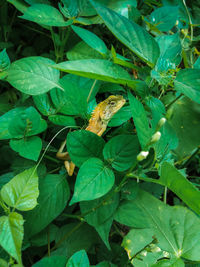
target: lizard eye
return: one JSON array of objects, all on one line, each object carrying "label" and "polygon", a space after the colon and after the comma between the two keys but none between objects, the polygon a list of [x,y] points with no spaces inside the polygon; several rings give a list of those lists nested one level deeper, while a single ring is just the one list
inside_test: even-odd
[{"label": "lizard eye", "polygon": [[115,106],[116,102],[115,101],[111,101],[110,104],[111,106]]}]

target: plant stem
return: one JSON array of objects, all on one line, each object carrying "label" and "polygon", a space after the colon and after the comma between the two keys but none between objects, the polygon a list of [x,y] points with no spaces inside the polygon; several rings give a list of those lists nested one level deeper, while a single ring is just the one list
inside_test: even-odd
[{"label": "plant stem", "polygon": [[190,156],[185,162],[184,164],[183,162],[182,168],[185,168],[191,161],[198,153],[200,149],[200,147],[198,147]]},{"label": "plant stem", "polygon": [[171,102],[167,105],[165,107],[166,109],[170,109],[168,108],[172,105],[179,99],[184,95],[182,93]]},{"label": "plant stem", "polygon": [[51,250],[52,251],[53,251],[59,247],[62,243],[78,229],[82,226],[84,222],[82,220],[80,223],[76,225],[73,229],[64,235],[55,245]]},{"label": "plant stem", "polygon": [[167,203],[167,191],[168,189],[166,185],[164,188],[164,194],[163,201],[166,205]]}]

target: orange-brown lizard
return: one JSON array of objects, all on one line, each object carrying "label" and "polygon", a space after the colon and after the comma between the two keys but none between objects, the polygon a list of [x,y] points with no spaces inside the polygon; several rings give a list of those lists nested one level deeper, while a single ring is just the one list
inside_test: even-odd
[{"label": "orange-brown lizard", "polygon": [[[99,103],[92,113],[92,116],[90,120],[89,119],[89,124],[86,130],[94,133],[100,136],[103,134],[106,129],[109,122],[115,113],[124,105],[126,101],[123,97],[124,96],[116,95],[117,96],[111,95],[105,100]],[[59,150],[56,155],[57,157],[58,158],[63,160],[69,176],[72,176],[74,171],[75,165],[71,160],[70,162],[70,157],[68,152],[62,152],[65,146],[66,142],[66,140],[61,146]]]}]

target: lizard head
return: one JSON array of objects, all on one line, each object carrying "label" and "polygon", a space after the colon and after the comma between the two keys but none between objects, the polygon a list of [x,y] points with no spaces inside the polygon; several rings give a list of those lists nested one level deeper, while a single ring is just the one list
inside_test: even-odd
[{"label": "lizard head", "polygon": [[108,123],[115,113],[124,105],[126,101],[123,97],[124,96],[118,95],[111,95],[105,100],[101,103],[101,114],[100,114],[102,121],[103,121]]}]

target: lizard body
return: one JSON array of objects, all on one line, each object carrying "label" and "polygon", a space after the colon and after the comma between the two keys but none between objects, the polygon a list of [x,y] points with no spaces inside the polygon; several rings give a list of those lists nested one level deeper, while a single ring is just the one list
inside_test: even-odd
[{"label": "lizard body", "polygon": [[[90,118],[89,123],[86,129],[86,130],[94,133],[100,136],[103,134],[106,129],[109,122],[115,113],[124,105],[126,101],[125,100],[122,96],[118,95],[114,96],[115,95],[111,95],[105,100],[99,103],[92,113],[92,117]],[[59,159],[61,159],[65,160],[65,166],[70,177],[71,176],[72,176],[74,171],[75,165],[72,161],[69,161],[70,159],[68,152],[62,152],[65,146],[66,142],[66,140],[61,146],[59,150],[56,155]]]}]

